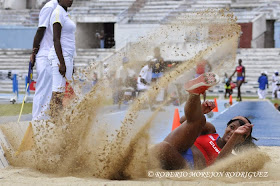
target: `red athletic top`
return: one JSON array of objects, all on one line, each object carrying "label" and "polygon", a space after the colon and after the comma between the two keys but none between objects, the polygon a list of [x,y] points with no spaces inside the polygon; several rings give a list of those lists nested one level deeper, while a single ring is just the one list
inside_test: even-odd
[{"label": "red athletic top", "polygon": [[243,70],[243,66],[237,66],[236,69],[237,72],[241,72],[242,74]]},{"label": "red athletic top", "polygon": [[205,67],[207,63],[205,62],[207,61],[200,61],[197,65],[196,70],[196,74],[201,74],[205,73]]},{"label": "red athletic top", "polygon": [[219,137],[219,135],[215,133],[216,134],[212,134],[202,135],[197,138],[194,144],[197,148],[201,151],[205,158],[207,166],[211,165],[215,160],[218,156],[221,150],[221,148],[219,148],[216,142]]}]

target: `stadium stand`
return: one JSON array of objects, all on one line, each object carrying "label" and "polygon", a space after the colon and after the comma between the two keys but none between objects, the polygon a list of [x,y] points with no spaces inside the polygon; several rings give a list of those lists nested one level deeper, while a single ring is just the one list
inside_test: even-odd
[{"label": "stadium stand", "polygon": [[[8,77],[8,72],[11,72],[13,74],[18,74],[19,86],[19,91],[24,92],[25,88],[25,76],[27,76],[28,70],[28,63],[31,51],[32,50],[12,49],[2,49],[0,52],[0,76],[1,92],[12,92],[12,81]],[[77,49],[77,55],[74,59],[74,64],[75,68],[83,68],[87,67],[92,63],[99,62],[106,57],[112,55],[115,49],[102,50],[98,49]],[[36,68],[34,68],[34,80],[36,80]]]},{"label": "stadium stand", "polygon": [[[272,74],[274,73],[274,70],[280,70],[280,49],[272,48],[256,48],[254,49],[239,49],[236,59],[242,59],[242,63],[246,69],[246,78],[245,82],[242,86],[242,95],[251,96],[256,96],[258,88],[258,78],[262,71],[266,71],[270,82],[267,97],[270,97],[272,92],[271,81]],[[217,86],[210,90],[209,95],[216,95],[219,93],[224,93],[224,82],[221,81]],[[234,65],[223,69],[221,71],[225,72],[229,75],[233,74],[234,68],[238,65],[237,62]],[[233,95],[236,96],[237,92],[236,87],[233,92]],[[233,79],[234,83],[236,80],[236,76]],[[221,76],[221,80],[224,78]]]}]

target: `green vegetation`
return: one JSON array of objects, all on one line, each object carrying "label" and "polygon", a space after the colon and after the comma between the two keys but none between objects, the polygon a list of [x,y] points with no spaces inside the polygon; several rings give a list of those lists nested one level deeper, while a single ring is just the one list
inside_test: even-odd
[{"label": "green vegetation", "polygon": [[[22,104],[0,104],[0,116],[15,116],[19,115]],[[23,114],[28,114],[32,113],[32,103],[25,103],[24,106],[22,113]]]},{"label": "green vegetation", "polygon": [[[22,104],[0,104],[0,116],[15,116],[19,115]],[[31,114],[32,112],[32,103],[25,103],[24,106],[22,114]],[[113,104],[111,99],[105,99],[102,105],[104,106],[111,105]],[[276,103],[278,103],[280,106],[280,99],[269,99],[273,104]],[[257,97],[243,97],[243,100],[258,99]],[[214,98],[218,98],[218,96],[207,96],[208,101],[209,100],[213,100]],[[237,98],[233,97],[234,100]]]},{"label": "green vegetation", "polygon": [[280,106],[280,99],[269,99],[273,104],[278,103]]}]

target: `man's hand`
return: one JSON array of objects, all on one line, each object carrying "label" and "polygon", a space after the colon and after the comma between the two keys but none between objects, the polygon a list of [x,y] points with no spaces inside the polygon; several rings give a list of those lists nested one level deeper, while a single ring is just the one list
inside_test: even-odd
[{"label": "man's hand", "polygon": [[66,68],[65,64],[60,64],[59,67],[59,71],[62,76],[65,77],[66,72]]},{"label": "man's hand", "polygon": [[32,70],[35,64],[36,57],[35,57],[39,50],[39,48],[33,48],[32,53],[30,56],[30,57],[31,66]]},{"label": "man's hand", "polygon": [[32,70],[35,64],[35,58],[36,60],[35,55],[33,52],[30,56],[30,57],[31,66]]},{"label": "man's hand", "polygon": [[213,101],[209,101],[207,100],[201,104],[201,108],[203,113],[206,114],[208,113],[215,108],[215,103]]}]

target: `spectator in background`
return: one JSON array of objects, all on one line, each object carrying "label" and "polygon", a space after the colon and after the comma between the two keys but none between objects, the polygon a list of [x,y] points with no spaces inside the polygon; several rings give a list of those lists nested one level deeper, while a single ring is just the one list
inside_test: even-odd
[{"label": "spectator in background", "polygon": [[[137,79],[137,89],[139,93],[140,94],[145,91],[149,89],[152,79],[152,67],[153,63],[157,60],[152,56],[148,56],[147,59],[147,63],[140,71],[139,75]],[[151,99],[150,102],[149,100],[150,108],[152,109],[151,103]]]},{"label": "spectator in background", "polygon": [[116,70],[115,79],[115,83],[114,83],[116,87],[114,93],[114,103],[118,103],[120,108],[120,106],[124,100],[124,104],[126,104],[131,100],[133,96],[132,94],[135,93],[136,89],[136,75],[135,71],[128,66],[129,60],[127,57],[124,57],[122,61],[122,65]]},{"label": "spectator in background", "polygon": [[230,75],[231,80],[232,78],[237,71],[237,89],[238,87],[237,101],[242,101],[241,92],[241,86],[245,80],[246,75],[245,72],[245,68],[242,64],[242,60],[240,59],[238,60],[239,66],[237,66],[235,70],[231,76]]},{"label": "spectator in background", "polygon": [[103,31],[102,29],[100,33],[96,33],[96,37],[100,40],[100,48],[104,49],[105,47],[105,36],[104,29]]},{"label": "spectator in background", "polygon": [[108,63],[104,62],[103,65],[103,74],[104,78],[109,79],[110,78],[109,65]]},{"label": "spectator in background", "polygon": [[278,88],[277,83],[280,82],[278,71],[276,70],[273,75],[272,78],[272,98],[278,98],[277,93]]},{"label": "spectator in background", "polygon": [[73,72],[73,58],[76,50],[75,43],[75,35],[76,27],[75,23],[71,20],[67,11],[69,6],[71,8],[73,1],[71,0],[60,0],[56,8],[53,12],[50,19],[50,25],[53,32],[53,45],[49,53],[48,58],[52,65],[53,81],[52,88],[53,94],[52,92],[51,107],[51,113],[52,117],[56,117],[62,109],[62,101],[64,96],[66,81],[71,81]]},{"label": "spectator in background", "polygon": [[98,77],[96,72],[93,72],[92,86],[94,86],[98,81]]},{"label": "spectator in background", "polygon": [[[207,72],[210,72],[212,70],[211,66],[207,60],[202,60],[198,62],[196,67],[196,71],[195,78],[196,78],[203,74]],[[206,90],[203,94],[203,101],[207,100],[206,99]]]},{"label": "spectator in background", "polygon": [[36,63],[37,78],[35,94],[33,99],[32,114],[32,120],[36,120],[49,119],[45,112],[49,109],[49,105],[52,95],[52,69],[50,64],[48,60],[48,55],[49,51],[53,44],[53,36],[52,31],[50,25],[50,18],[53,11],[56,7],[59,1],[56,0],[51,0],[43,6],[40,12],[39,17],[39,21],[38,28],[33,41],[33,49],[30,58],[32,64],[32,68]]},{"label": "spectator in background", "polygon": [[152,67],[152,73],[153,71],[152,77],[152,81],[156,81],[159,78],[163,76],[163,73],[165,69],[164,59],[161,56],[160,52],[160,48],[159,47],[155,47],[157,48],[154,48],[154,58],[156,59]]},{"label": "spectator in background", "polygon": [[259,99],[265,99],[266,97],[266,86],[268,89],[268,80],[267,76],[265,72],[261,72],[261,75],[258,80],[259,86],[258,93]]},{"label": "spectator in background", "polygon": [[224,81],[225,85],[225,93],[224,97],[226,100],[227,97],[227,93],[230,97],[230,95],[232,95],[233,90],[232,92],[231,82],[231,78],[228,78],[227,72],[226,74],[225,72],[225,77]]},{"label": "spectator in background", "polygon": [[137,88],[139,92],[142,92],[147,90],[150,86],[152,78],[152,66],[156,59],[152,56],[148,56],[147,59],[147,63],[140,71],[137,81]]},{"label": "spectator in background", "polygon": [[[158,79],[162,77],[165,70],[166,70],[166,66],[164,60],[161,55],[159,47],[155,47],[154,50],[154,55],[155,61],[152,67],[152,82],[154,82],[158,81]],[[165,99],[166,94],[167,96],[167,89],[162,88],[157,97],[156,96],[156,101],[159,102],[163,102]]]}]

